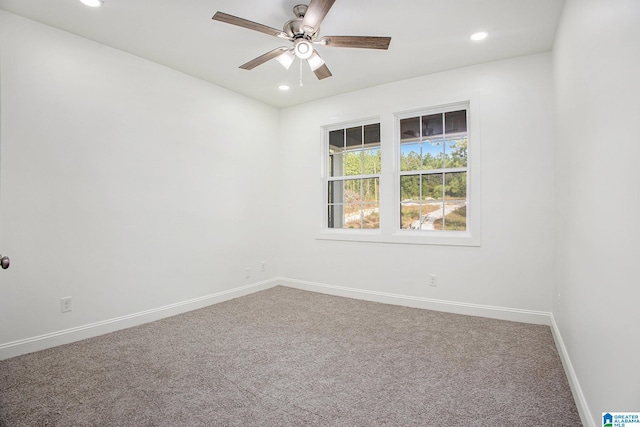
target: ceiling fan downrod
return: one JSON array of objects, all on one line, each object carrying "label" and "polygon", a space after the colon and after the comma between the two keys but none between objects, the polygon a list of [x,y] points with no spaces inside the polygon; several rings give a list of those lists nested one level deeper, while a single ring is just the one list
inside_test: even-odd
[{"label": "ceiling fan downrod", "polygon": [[300,19],[304,18],[305,15],[308,8],[308,5],[300,4],[297,5],[293,7],[293,12],[296,17]]}]

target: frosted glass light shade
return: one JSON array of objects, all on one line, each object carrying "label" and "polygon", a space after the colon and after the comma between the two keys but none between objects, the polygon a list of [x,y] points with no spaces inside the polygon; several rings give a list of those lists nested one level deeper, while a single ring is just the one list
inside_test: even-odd
[{"label": "frosted glass light shade", "polygon": [[311,56],[307,61],[312,71],[314,71],[321,67],[325,62],[317,53],[314,49],[312,56],[311,54]]},{"label": "frosted glass light shade", "polygon": [[282,54],[275,58],[284,68],[288,70],[291,66],[294,61],[295,57],[293,53],[289,50],[287,50]]}]

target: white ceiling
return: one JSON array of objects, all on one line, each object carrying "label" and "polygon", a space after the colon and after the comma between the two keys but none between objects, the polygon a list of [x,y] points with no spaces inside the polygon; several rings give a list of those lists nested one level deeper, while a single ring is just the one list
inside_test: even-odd
[{"label": "white ceiling", "polygon": [[[242,70],[238,66],[266,52],[291,42],[210,19],[218,10],[281,30],[284,23],[293,17],[292,9],[300,0],[106,0],[102,8],[87,8],[77,0],[0,0],[0,8],[156,62],[280,108],[355,90],[459,67],[551,50],[564,0],[337,0],[322,24],[320,35],[357,35],[390,36],[392,40],[388,51],[317,46],[333,77],[318,81],[305,63],[303,70],[303,86],[299,87],[300,69],[297,62],[287,71],[276,61],[270,61],[250,71]],[[491,35],[482,42],[470,42],[469,35],[480,30],[487,30]],[[276,88],[280,83],[289,83],[291,91],[281,92]]]}]

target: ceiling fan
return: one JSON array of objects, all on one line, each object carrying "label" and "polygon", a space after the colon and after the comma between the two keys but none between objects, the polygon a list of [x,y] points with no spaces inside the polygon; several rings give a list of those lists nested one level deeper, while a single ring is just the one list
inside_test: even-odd
[{"label": "ceiling fan", "polygon": [[325,36],[318,38],[320,25],[336,0],[311,0],[309,5],[297,5],[292,9],[296,17],[284,23],[283,31],[254,22],[218,11],[212,19],[263,33],[291,41],[293,45],[289,47],[279,47],[256,58],[240,66],[241,69],[250,70],[272,59],[278,60],[288,70],[296,57],[307,62],[319,80],[332,76],[324,61],[313,46],[314,44],[332,47],[343,47],[387,50],[391,40],[391,37],[361,36]]}]

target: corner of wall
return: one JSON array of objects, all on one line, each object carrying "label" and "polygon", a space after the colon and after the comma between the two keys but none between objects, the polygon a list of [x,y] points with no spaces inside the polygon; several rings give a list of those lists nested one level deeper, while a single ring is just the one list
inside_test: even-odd
[{"label": "corner of wall", "polygon": [[581,419],[585,427],[596,427],[596,424],[592,417],[587,401],[582,389],[568,352],[563,340],[560,330],[557,324],[553,313],[550,314],[551,330],[556,346],[572,391],[577,408]]}]

